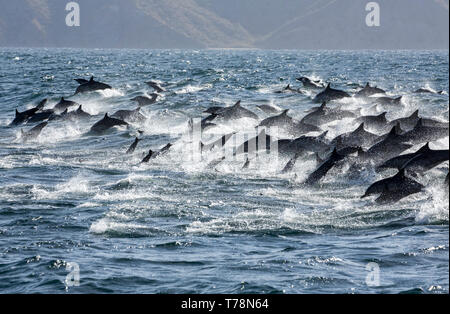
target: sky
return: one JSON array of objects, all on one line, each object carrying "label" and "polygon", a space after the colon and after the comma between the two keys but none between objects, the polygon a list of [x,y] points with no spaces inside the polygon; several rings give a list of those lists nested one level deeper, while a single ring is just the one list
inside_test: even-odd
[{"label": "sky", "polygon": [[[159,0],[80,0],[76,1],[56,0],[0,0],[0,47],[74,47],[107,48],[243,48],[282,49],[449,49],[449,0],[381,0],[377,1],[357,0]],[[67,6],[71,1],[77,4]]]}]

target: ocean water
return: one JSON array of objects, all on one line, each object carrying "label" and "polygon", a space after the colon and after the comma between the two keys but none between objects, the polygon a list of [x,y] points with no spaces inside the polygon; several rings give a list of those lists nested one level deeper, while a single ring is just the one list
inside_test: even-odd
[{"label": "ocean water", "polygon": [[[387,90],[390,96],[403,95],[402,106],[387,109],[389,119],[406,116],[419,107],[421,115],[448,121],[449,51],[353,51],[157,50],[0,49],[0,293],[449,293],[449,222],[448,189],[443,183],[448,171],[448,162],[420,177],[427,190],[392,205],[381,206],[360,197],[371,183],[386,176],[370,169],[353,177],[349,168],[333,171],[319,186],[306,187],[301,183],[316,165],[312,160],[299,160],[292,174],[279,174],[287,160],[262,160],[243,171],[240,162],[222,164],[212,169],[208,165],[215,153],[203,160],[186,158],[184,136],[189,118],[201,117],[202,111],[211,106],[231,105],[240,99],[245,107],[265,118],[255,105],[269,104],[290,110],[292,117],[301,118],[307,109],[316,106],[311,101],[317,91],[305,91],[305,95],[273,93],[289,84],[300,87],[295,78],[301,75],[332,82],[334,86],[354,93],[368,81]],[[32,126],[9,127],[17,107],[21,111],[31,108],[43,98],[48,98],[50,109],[62,96],[78,101],[94,117],[88,122],[73,123],[53,121],[36,140],[24,144],[20,138],[21,130]],[[130,98],[152,92],[143,82],[156,79],[167,89],[156,104],[142,108],[147,121],[127,128],[120,128],[101,136],[86,135],[89,128],[107,112],[137,108]],[[92,76],[113,86],[112,90],[72,96],[77,86],[73,79]],[[148,149],[158,149],[170,142],[175,144],[170,153],[147,164],[139,164]],[[328,139],[355,128],[349,119],[329,124]],[[386,108],[375,108],[359,100],[349,99],[339,104],[349,108],[363,108],[363,113],[379,113]],[[223,133],[254,127],[249,121],[222,126]],[[140,129],[142,141],[133,155],[124,154]],[[446,91],[443,95],[412,93],[421,86]],[[431,144],[432,148],[449,148],[447,138]],[[71,285],[74,271],[79,270],[79,285]],[[367,280],[374,277],[378,266],[379,282]]]}]

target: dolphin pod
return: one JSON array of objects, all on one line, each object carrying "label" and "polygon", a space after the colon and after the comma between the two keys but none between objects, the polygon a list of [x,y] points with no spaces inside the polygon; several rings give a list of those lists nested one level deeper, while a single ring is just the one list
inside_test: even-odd
[{"label": "dolphin pod", "polygon": [[[312,106],[299,118],[292,109],[273,105],[243,104],[240,100],[231,106],[215,106],[204,109],[202,113],[209,114],[196,123],[192,118],[188,120],[188,131],[200,130],[204,132],[211,129],[220,130],[223,123],[234,122],[240,126],[261,129],[256,136],[236,145],[232,155],[246,155],[242,169],[250,169],[250,153],[266,150],[276,145],[281,156],[288,161],[282,169],[282,173],[294,172],[301,159],[314,157],[318,164],[303,183],[308,186],[316,186],[336,168],[349,169],[369,168],[377,171],[378,175],[394,170],[399,171],[396,175],[377,181],[365,190],[363,199],[377,195],[376,202],[382,204],[396,202],[413,194],[419,193],[425,188],[419,181],[421,175],[435,168],[449,160],[449,150],[430,150],[430,143],[450,136],[448,122],[423,117],[418,110],[398,119],[389,119],[390,113],[386,108],[394,109],[402,105],[402,96],[390,98],[385,90],[368,83],[352,93],[347,91],[332,88],[329,82],[325,88],[321,81],[303,77],[296,79],[301,82],[308,93],[289,85],[274,94],[289,93],[296,97],[308,98],[310,103],[321,103],[317,108]],[[30,142],[37,139],[44,128],[58,121],[90,121],[96,117],[83,110],[83,105],[62,96],[53,107],[45,108],[48,103],[46,98],[36,106],[23,112],[16,110],[14,120],[10,123],[10,127],[40,123],[27,131],[21,130],[23,142]],[[88,135],[99,136],[117,126],[132,128],[134,123],[142,123],[148,119],[142,113],[145,107],[157,103],[160,93],[167,92],[159,83],[151,81],[145,83],[156,92],[145,96],[138,96],[131,99],[138,107],[123,109],[114,112],[111,116],[107,113],[90,128]],[[207,143],[200,140],[199,146],[202,154],[215,154],[232,140],[240,132],[235,131],[222,135]],[[98,82],[92,76],[89,80],[75,79],[79,84],[75,94],[113,88],[109,85]],[[145,164],[165,155],[172,149],[174,144],[170,143],[160,149],[147,149],[141,163]],[[375,114],[361,114],[366,108],[346,107],[346,99],[353,97],[361,104],[373,106],[369,112],[376,110]],[[330,138],[330,124],[341,126],[348,123],[351,127],[347,133],[339,133]],[[129,155],[134,154],[143,138],[139,135],[125,152]],[[207,168],[213,169],[227,159],[223,155],[208,163]],[[418,90],[414,92],[433,94],[430,90]],[[278,134],[271,133],[276,128],[283,132]]]}]

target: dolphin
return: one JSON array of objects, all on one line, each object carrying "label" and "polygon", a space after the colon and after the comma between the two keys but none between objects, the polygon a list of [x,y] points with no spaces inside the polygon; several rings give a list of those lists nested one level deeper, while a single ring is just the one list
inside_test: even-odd
[{"label": "dolphin", "polygon": [[408,172],[417,173],[423,174],[423,173],[432,169],[436,167],[442,163],[449,160],[449,150],[433,150],[429,149],[425,149],[421,154],[419,154],[408,161],[401,167]]},{"label": "dolphin", "polygon": [[23,141],[25,142],[36,139],[40,134],[43,129],[48,125],[48,122],[44,122],[34,127],[30,130],[28,131],[24,131],[22,128],[21,132]]},{"label": "dolphin", "polygon": [[302,153],[297,152],[288,162],[284,168],[282,169],[281,173],[287,173],[292,171],[293,167],[294,167],[296,162],[302,155]]},{"label": "dolphin", "polygon": [[241,105],[241,101],[238,101],[234,106],[223,108],[223,109],[216,112],[219,118],[227,121],[231,120],[235,120],[243,118],[249,118],[251,119],[258,120],[258,116],[249,110],[242,107]]},{"label": "dolphin", "polygon": [[14,126],[27,122],[31,118],[39,111],[43,109],[48,99],[44,99],[35,107],[31,109],[27,110],[23,112],[19,112],[16,108],[15,115],[15,119],[11,122],[10,126]]},{"label": "dolphin", "polygon": [[343,91],[331,88],[330,82],[325,89],[325,90],[318,94],[313,100],[313,102],[318,103],[330,102],[331,101],[340,99],[345,98],[351,96],[349,94]]},{"label": "dolphin", "polygon": [[194,121],[191,117],[188,122],[188,127],[189,133],[191,133],[195,130],[193,129],[197,129],[201,128],[201,131],[204,132],[208,130],[217,126],[217,125],[211,122],[212,121],[217,118],[218,115],[216,114],[212,114],[207,117],[201,120],[200,123],[194,124]]},{"label": "dolphin", "polygon": [[216,107],[211,107],[204,111],[204,113],[212,114],[216,114],[220,112],[225,109],[227,108],[223,107],[215,106]]},{"label": "dolphin", "polygon": [[289,109],[286,109],[281,113],[275,116],[270,117],[265,119],[261,121],[258,127],[264,127],[271,128],[276,127],[281,130],[283,130],[288,133],[294,136],[299,136],[307,133],[314,132],[321,132],[322,130],[321,128],[303,121],[297,122],[292,117],[288,116]]},{"label": "dolphin", "polygon": [[387,169],[398,169],[398,170],[402,169],[407,162],[416,157],[428,151],[430,151],[429,144],[430,143],[427,143],[417,151],[413,153],[401,155],[390,159],[385,162],[377,167],[377,171],[381,171]]},{"label": "dolphin", "polygon": [[331,141],[331,145],[337,147],[337,149],[342,149],[342,148],[354,146],[355,147],[369,147],[373,146],[376,142],[381,140],[379,135],[374,134],[369,132],[365,130],[364,121],[357,129],[352,132],[342,134],[338,136]]},{"label": "dolphin", "polygon": [[77,106],[81,106],[79,104],[73,101],[67,100],[66,101],[64,97],[62,97],[59,102],[54,106],[53,111],[57,114],[59,114],[63,112],[67,109],[71,107]]},{"label": "dolphin", "polygon": [[410,195],[415,194],[421,192],[424,188],[424,186],[418,182],[406,176],[405,169],[402,169],[393,177],[388,178],[377,182],[371,185],[366,191],[362,198],[365,198],[372,195],[380,195],[376,200],[376,202],[381,204],[394,203]]},{"label": "dolphin", "polygon": [[337,150],[336,148],[335,148],[328,159],[321,164],[318,169],[317,169],[311,174],[309,176],[305,182],[305,184],[310,185],[316,184],[319,180],[320,180],[333,168],[336,163],[344,159],[345,155],[340,154]]},{"label": "dolphin", "polygon": [[346,118],[354,118],[357,116],[353,112],[340,109],[336,108],[331,108],[327,107],[325,101],[318,109],[312,112],[305,116],[302,120],[305,123],[313,125],[321,125]]},{"label": "dolphin", "polygon": [[377,87],[371,87],[369,83],[367,83],[366,86],[355,94],[355,97],[368,97],[377,94],[384,94],[387,92]]},{"label": "dolphin", "polygon": [[107,113],[106,113],[103,119],[99,121],[93,125],[90,131],[91,133],[100,134],[105,132],[111,128],[117,126],[128,126],[128,123],[122,120],[109,117]]},{"label": "dolphin", "polygon": [[165,91],[165,89],[159,85],[159,83],[152,81],[148,81],[150,82],[146,82],[147,85],[152,88],[158,93],[166,92]]},{"label": "dolphin", "polygon": [[127,154],[133,154],[138,144],[141,141],[137,136],[135,140],[133,143],[129,148],[126,153]]},{"label": "dolphin", "polygon": [[328,130],[322,134],[318,136],[302,136],[293,140],[278,140],[278,151],[283,155],[293,155],[297,153],[304,154],[309,152],[312,153],[317,153],[321,154],[330,150],[330,147],[326,141],[326,135],[328,134]]},{"label": "dolphin", "polygon": [[173,145],[174,144],[169,143],[157,152],[150,150],[148,155],[143,159],[141,163],[147,163],[152,159],[154,159],[158,157],[167,153]]},{"label": "dolphin", "polygon": [[49,117],[48,121],[52,121],[65,120],[68,116],[68,109],[66,108],[63,112],[59,114],[55,113],[54,113]]},{"label": "dolphin", "polygon": [[113,88],[109,85],[95,81],[93,76],[92,76],[89,81],[84,80],[80,79],[76,79],[76,81],[81,84],[80,85],[76,90],[75,94],[83,93],[88,92],[100,90],[112,89]]},{"label": "dolphin", "polygon": [[382,114],[376,115],[362,116],[354,120],[354,122],[360,124],[360,123],[364,123],[364,125],[370,129],[384,130],[390,126],[386,117],[387,113],[388,112],[383,112]]},{"label": "dolphin", "polygon": [[284,89],[280,91],[276,91],[275,93],[282,94],[280,93],[291,92],[296,93],[303,94],[301,90],[297,89],[295,89],[291,88],[290,84],[288,85],[287,85]]},{"label": "dolphin", "polygon": [[300,77],[295,80],[302,82],[304,86],[304,87],[309,88],[322,88],[324,87],[319,80],[311,80],[310,78],[306,77]]},{"label": "dolphin", "polygon": [[[388,124],[393,125],[398,124],[399,122],[403,130],[409,131],[413,129],[417,124],[417,123],[421,117],[419,115],[419,110],[415,110],[410,116],[393,120]],[[426,118],[422,118],[422,121],[423,125],[430,127],[448,128],[448,123],[443,122],[433,119]]]},{"label": "dolphin", "polygon": [[49,118],[55,114],[55,112],[51,109],[47,110],[45,110],[38,112],[35,114],[29,119],[28,118],[27,124],[42,122],[49,119]]},{"label": "dolphin", "polygon": [[70,113],[72,115],[69,117],[73,118],[78,119],[87,119],[93,116],[83,110],[82,107],[82,105],[81,104],[77,110]]},{"label": "dolphin", "polygon": [[405,144],[402,136],[398,132],[398,128],[394,126],[385,138],[381,141],[372,146],[367,152],[360,152],[358,156],[361,160],[373,161],[378,164],[385,161],[397,156],[412,147],[414,145]]},{"label": "dolphin", "polygon": [[144,158],[141,162],[142,163],[148,163],[153,156],[154,154],[155,153],[151,150],[149,150],[149,152]]},{"label": "dolphin", "polygon": [[139,106],[137,109],[133,110],[120,110],[114,113],[111,117],[117,119],[119,119],[125,121],[129,123],[138,122],[142,122],[146,120],[146,117],[140,113],[141,108]]},{"label": "dolphin", "polygon": [[156,104],[157,98],[160,96],[157,94],[153,93],[149,95],[151,96],[151,98],[144,96],[138,96],[131,99],[131,101],[135,101],[138,102],[139,106],[141,107],[154,104],[155,102]]},{"label": "dolphin", "polygon": [[378,104],[390,106],[391,105],[400,105],[403,97],[401,96],[400,96],[396,98],[384,97],[379,97],[374,99],[374,102],[378,103]]},{"label": "dolphin", "polygon": [[444,91],[435,91],[429,88],[420,88],[416,90],[415,89],[414,93],[421,93],[438,94],[444,94]]},{"label": "dolphin", "polygon": [[403,134],[402,138],[404,142],[411,143],[415,145],[427,142],[432,142],[449,136],[449,128],[431,127],[424,125],[422,117],[413,129]]}]

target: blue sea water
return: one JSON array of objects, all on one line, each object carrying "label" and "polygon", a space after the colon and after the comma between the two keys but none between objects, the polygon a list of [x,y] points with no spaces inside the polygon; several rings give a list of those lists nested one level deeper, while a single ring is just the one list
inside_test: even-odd
[{"label": "blue sea water", "polygon": [[[188,161],[184,155],[182,136],[189,118],[200,117],[209,106],[233,105],[237,100],[262,118],[267,116],[255,106],[268,103],[289,110],[292,117],[301,118],[307,109],[317,106],[310,101],[318,91],[305,90],[303,95],[273,93],[289,84],[300,87],[294,78],[303,75],[329,82],[335,87],[354,93],[368,81],[386,90],[390,96],[404,95],[402,105],[394,108],[375,108],[356,99],[342,101],[341,105],[368,113],[387,111],[389,119],[406,116],[419,107],[421,115],[448,121],[449,51],[372,51],[140,50],[13,49],[0,48],[0,293],[449,293],[449,222],[448,189],[443,183],[448,171],[448,162],[420,177],[427,189],[394,205],[375,205],[373,199],[359,199],[370,184],[387,176],[371,170],[354,177],[347,168],[328,175],[319,187],[306,187],[301,183],[316,165],[310,160],[299,160],[292,174],[279,174],[286,161],[264,162],[241,171],[239,164],[224,164],[210,170],[207,161]],[[76,101],[94,116],[89,122],[73,123],[53,121],[34,142],[22,143],[20,130],[33,126],[9,127],[17,107],[21,111],[31,108],[43,98],[48,98],[50,109],[63,96]],[[146,84],[148,80],[158,80],[167,90],[156,104],[142,108],[148,121],[128,128],[120,128],[101,136],[87,136],[88,129],[107,112],[137,108],[130,98],[152,92]],[[112,90],[73,96],[77,85],[73,79],[91,77],[114,86]],[[176,144],[170,153],[147,164],[139,164],[145,153],[162,147],[170,142]],[[328,125],[328,139],[358,126],[348,119]],[[79,265],[80,286],[72,286],[66,281],[71,263]],[[124,154],[140,130],[145,132],[134,155]],[[365,279],[371,276],[369,262],[379,266],[379,284],[373,285]],[[421,86],[446,91],[443,95],[412,93]],[[242,123],[223,126],[224,132],[243,129]],[[432,148],[449,148],[447,138],[432,144]]]}]

